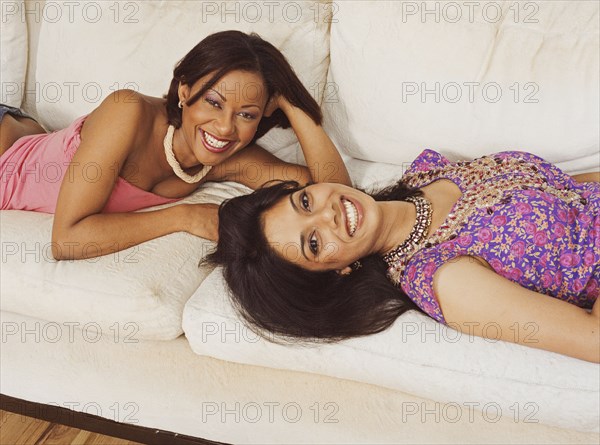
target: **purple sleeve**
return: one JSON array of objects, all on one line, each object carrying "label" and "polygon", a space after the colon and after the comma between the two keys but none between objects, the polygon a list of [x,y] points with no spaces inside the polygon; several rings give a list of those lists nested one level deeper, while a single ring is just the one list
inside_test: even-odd
[{"label": "purple sleeve", "polygon": [[558,189],[570,188],[576,185],[576,183],[571,176],[565,173],[553,164],[536,155],[530,153],[517,151],[505,151],[503,152],[497,153],[493,156],[501,159],[517,157],[521,158],[524,162],[528,162],[532,164],[537,168],[537,172],[545,178],[550,185]]},{"label": "purple sleeve", "polygon": [[426,149],[417,156],[408,169],[405,173],[416,173],[421,172],[428,171],[435,168],[439,168],[444,166],[450,164],[450,161],[441,154],[435,151],[430,149]]}]

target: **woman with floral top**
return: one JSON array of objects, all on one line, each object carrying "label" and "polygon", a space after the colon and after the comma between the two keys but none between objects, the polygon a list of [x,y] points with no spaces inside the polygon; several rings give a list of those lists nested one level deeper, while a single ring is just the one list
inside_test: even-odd
[{"label": "woman with floral top", "polygon": [[388,328],[405,310],[416,309],[447,325],[465,333],[524,344],[594,362],[600,362],[600,309],[598,303],[600,284],[600,174],[594,173],[571,177],[537,156],[521,152],[502,152],[471,161],[453,163],[435,151],[425,150],[416,160],[398,183],[372,196],[344,185],[323,183],[304,186],[287,181],[257,190],[251,195],[235,198],[220,206],[220,220],[237,222],[220,224],[218,248],[209,260],[222,266],[238,310],[254,329],[324,342],[376,333]]}]

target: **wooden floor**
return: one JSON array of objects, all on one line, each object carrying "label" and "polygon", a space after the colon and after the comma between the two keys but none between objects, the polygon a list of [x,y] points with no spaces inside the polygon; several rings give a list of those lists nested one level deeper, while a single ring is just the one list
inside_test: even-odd
[{"label": "wooden floor", "polygon": [[137,445],[140,443],[73,428],[62,425],[45,421],[6,411],[0,410],[0,445]]}]

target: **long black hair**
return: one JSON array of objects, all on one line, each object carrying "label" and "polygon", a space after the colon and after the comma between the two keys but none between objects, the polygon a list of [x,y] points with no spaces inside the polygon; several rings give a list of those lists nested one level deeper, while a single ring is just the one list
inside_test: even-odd
[{"label": "long black hair", "polygon": [[[221,78],[230,72],[238,70],[257,74],[261,76],[265,85],[268,98],[276,94],[282,95],[292,104],[306,112],[316,124],[321,124],[322,114],[318,104],[303,85],[286,59],[277,48],[254,33],[248,34],[238,31],[223,31],[208,36],[195,46],[175,67],[172,80],[166,97],[167,101],[166,105],[169,124],[179,128],[182,122],[182,111],[178,106],[179,99],[178,90],[180,83],[191,87],[202,77],[214,73],[201,89],[186,101],[186,105],[192,105]],[[277,110],[269,117],[262,117],[252,143],[276,126],[289,129],[290,122],[281,110]]]},{"label": "long black hair", "polygon": [[[216,250],[207,257],[205,261],[223,267],[224,277],[231,291],[230,296],[236,309],[252,330],[272,341],[300,339],[324,342],[331,342],[353,337],[372,334],[385,330],[403,313],[411,308],[424,312],[386,277],[387,265],[379,255],[373,255],[361,259],[362,267],[345,276],[332,271],[315,272],[306,270],[284,259],[270,247],[263,230],[263,214],[286,196],[304,188],[294,181],[285,181],[263,187],[248,195],[233,198],[223,203],[219,209],[219,240]],[[372,195],[378,201],[403,200],[408,197],[422,194],[419,190],[407,188],[401,181]],[[281,339],[275,338],[270,334],[277,334]]]}]

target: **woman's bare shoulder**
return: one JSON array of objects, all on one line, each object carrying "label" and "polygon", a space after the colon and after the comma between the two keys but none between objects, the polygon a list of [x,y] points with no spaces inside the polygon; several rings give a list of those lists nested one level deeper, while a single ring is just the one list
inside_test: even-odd
[{"label": "woman's bare shoulder", "polygon": [[161,104],[164,104],[164,99],[148,96],[136,91],[128,89],[123,89],[115,91],[106,97],[98,107],[94,110],[92,114],[99,112],[117,113],[119,117],[123,117],[138,120],[147,119],[157,114]]},{"label": "woman's bare shoulder", "polygon": [[105,98],[99,106],[89,114],[81,131],[82,140],[97,136],[106,136],[107,132],[117,131],[128,138],[131,145],[136,145],[149,135],[154,127],[155,120],[160,116],[160,103],[163,99],[147,96],[133,90],[124,89],[115,91]]}]

